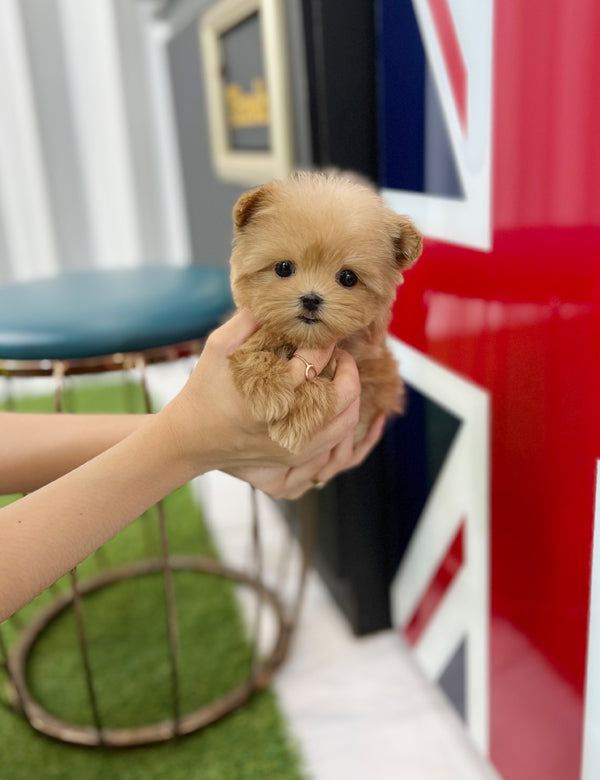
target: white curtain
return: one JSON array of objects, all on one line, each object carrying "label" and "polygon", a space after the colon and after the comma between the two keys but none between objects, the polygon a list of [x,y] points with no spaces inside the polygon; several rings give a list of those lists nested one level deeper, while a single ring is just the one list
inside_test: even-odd
[{"label": "white curtain", "polygon": [[0,1],[0,284],[78,268],[132,266],[155,262],[186,263],[191,259],[165,51],[150,3],[132,0],[4,0]]}]

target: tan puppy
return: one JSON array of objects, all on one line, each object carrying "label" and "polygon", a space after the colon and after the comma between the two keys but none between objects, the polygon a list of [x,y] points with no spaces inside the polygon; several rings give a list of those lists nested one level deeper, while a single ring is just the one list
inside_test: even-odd
[{"label": "tan puppy", "polygon": [[377,415],[401,411],[403,390],[396,364],[385,344],[391,306],[404,271],[416,261],[422,249],[422,237],[409,220],[387,209],[376,191],[354,176],[325,173],[297,173],[285,180],[276,180],[242,195],[233,209],[234,246],[231,258],[231,281],[236,306],[250,309],[263,327],[230,357],[234,380],[257,420],[267,421],[270,438],[292,451],[298,451],[333,415],[337,398],[331,380],[336,368],[332,364],[317,378],[314,369],[307,369],[307,380],[294,390],[286,364],[297,352],[301,357],[305,348],[325,348],[334,342],[352,354],[358,366],[362,386],[360,419],[355,438],[360,441]]}]

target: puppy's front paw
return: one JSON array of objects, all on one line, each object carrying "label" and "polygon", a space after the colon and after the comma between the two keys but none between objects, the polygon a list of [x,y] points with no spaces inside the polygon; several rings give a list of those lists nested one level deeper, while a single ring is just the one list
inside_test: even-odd
[{"label": "puppy's front paw", "polygon": [[295,428],[291,420],[292,414],[269,424],[268,429],[269,437],[277,444],[295,454],[301,452],[312,436],[312,432],[299,430]]},{"label": "puppy's front paw", "polygon": [[268,431],[272,440],[294,453],[300,452],[320,429],[324,427],[327,422],[333,418],[336,404],[336,394],[332,384],[328,380],[318,379],[311,382],[306,382],[297,388],[293,407],[286,416],[269,424]]},{"label": "puppy's front paw", "polygon": [[256,420],[268,422],[279,419],[286,415],[294,403],[294,389],[284,361],[273,353],[264,351],[249,353],[239,351],[230,356],[230,361],[235,385],[246,400],[250,412]]}]

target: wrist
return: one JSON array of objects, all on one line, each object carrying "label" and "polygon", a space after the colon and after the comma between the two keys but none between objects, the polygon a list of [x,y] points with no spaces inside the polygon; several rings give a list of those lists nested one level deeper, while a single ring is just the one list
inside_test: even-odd
[{"label": "wrist", "polygon": [[219,467],[219,461],[213,443],[219,437],[211,436],[208,426],[199,422],[197,417],[191,424],[189,413],[178,403],[177,397],[154,416],[153,427],[158,445],[164,448],[165,460],[170,470],[179,477],[181,485],[201,474]]}]

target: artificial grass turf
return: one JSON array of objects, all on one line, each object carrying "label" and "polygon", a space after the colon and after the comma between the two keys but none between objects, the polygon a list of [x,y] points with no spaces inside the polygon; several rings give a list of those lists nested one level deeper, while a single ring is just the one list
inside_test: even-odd
[{"label": "artificial grass turf", "polygon": [[[56,742],[35,733],[20,716],[0,706],[0,779],[5,780],[139,780],[179,780],[298,780],[303,776],[298,752],[289,739],[272,690],[257,693],[244,707],[204,730],[171,743],[118,751],[80,748]],[[159,575],[146,575],[111,585],[84,598],[84,619],[89,635],[91,661],[103,723],[108,727],[133,726],[169,718],[172,713],[163,582]],[[194,710],[248,678],[251,653],[230,580],[193,572],[174,572],[182,713]],[[92,723],[73,617],[70,607],[51,623],[38,640],[30,656],[28,669],[30,689],[48,711],[74,723]],[[127,528],[77,568],[81,580],[107,567],[160,553],[157,516],[154,508]],[[170,547],[172,552],[215,556],[215,549],[187,486],[166,498],[165,509]],[[66,405],[82,412],[122,411],[125,398],[131,403],[133,390],[117,387],[79,389]],[[22,625],[53,596],[49,590],[1,627],[3,638],[10,645]],[[16,406],[22,411],[52,411],[53,399],[25,399]],[[65,577],[54,589],[66,587],[69,579]]]}]

